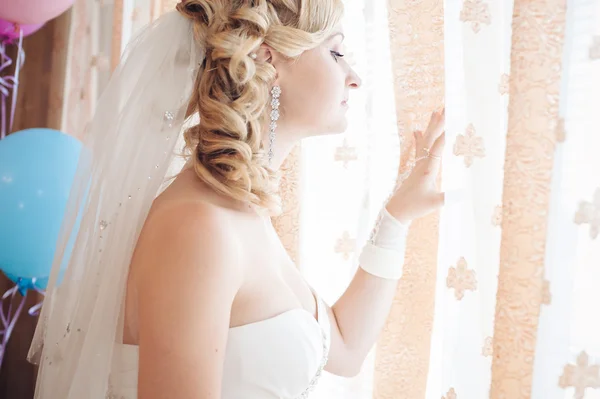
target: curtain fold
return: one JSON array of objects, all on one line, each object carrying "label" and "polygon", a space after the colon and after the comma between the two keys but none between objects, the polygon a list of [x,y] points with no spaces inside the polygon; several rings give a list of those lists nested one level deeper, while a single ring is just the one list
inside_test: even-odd
[{"label": "curtain fold", "polygon": [[[412,223],[408,238],[403,276],[387,323],[377,345],[377,355],[374,381],[374,399],[424,398],[426,389],[435,299],[435,287],[438,250],[438,236],[439,216],[435,214]],[[390,0],[388,5],[391,53],[396,104],[397,129],[402,145],[401,149],[400,170],[405,172],[414,152],[413,131],[417,129],[424,130],[432,112],[444,104],[444,2],[440,0],[425,0],[416,2],[405,0]]]},{"label": "curtain fold", "polygon": [[600,398],[600,319],[595,308],[600,301],[600,267],[600,244],[598,234],[600,203],[600,175],[588,172],[600,170],[600,136],[598,130],[600,115],[597,111],[600,100],[600,54],[596,53],[600,46],[600,2],[593,0],[570,0],[567,5],[565,42],[563,51],[558,123],[555,131],[556,149],[554,158],[548,226],[541,310],[539,319],[533,369],[532,397],[548,399],[596,399]]},{"label": "curtain fold", "polygon": [[450,193],[458,193],[463,200],[455,206],[446,206],[441,213],[436,299],[432,345],[426,398],[488,398],[491,378],[492,347],[502,220],[502,200],[507,122],[508,78],[510,71],[511,26],[513,1],[496,2],[448,1],[444,11],[445,38],[446,116],[447,145],[442,173],[443,188],[448,194],[448,201],[452,200]]},{"label": "curtain fold", "polygon": [[119,11],[122,4],[120,0],[112,2],[99,2],[91,0],[79,0],[74,3],[72,10],[72,18],[68,49],[67,67],[67,77],[64,89],[65,96],[64,100],[66,105],[62,117],[61,130],[70,135],[81,137],[86,124],[92,117],[98,97],[102,92],[110,76],[112,70],[117,65],[120,58],[121,28],[122,13]]},{"label": "curtain fold", "polygon": [[510,88],[503,197],[502,232],[493,346],[494,354],[492,365],[491,399],[505,398],[524,399],[531,397],[532,376],[540,308],[543,302],[544,280],[544,264],[554,156],[556,148],[556,135],[566,10],[566,1],[546,0],[515,0],[513,15]]}]

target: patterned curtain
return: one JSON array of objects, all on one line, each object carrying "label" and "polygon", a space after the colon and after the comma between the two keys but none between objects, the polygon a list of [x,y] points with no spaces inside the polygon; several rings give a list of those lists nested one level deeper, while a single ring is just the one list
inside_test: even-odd
[{"label": "patterned curtain", "polygon": [[[430,112],[434,106],[431,85],[445,91],[447,114],[447,146],[442,175],[442,188],[462,200],[441,210],[439,225],[424,230],[422,222],[412,227],[418,239],[410,240],[405,266],[410,273],[402,280],[394,308],[378,346],[374,398],[476,399],[481,398],[541,399],[600,398],[600,323],[594,303],[598,303],[600,249],[598,243],[600,197],[599,176],[587,172],[598,168],[598,113],[591,110],[598,103],[600,63],[600,1],[588,0],[557,1],[543,0],[493,1],[489,0],[421,1],[389,1],[390,37],[403,45],[391,48],[395,79],[400,136],[420,112]],[[425,244],[433,255],[413,257]],[[443,23],[443,32],[434,28]]]},{"label": "patterned curtain", "polygon": [[118,64],[122,53],[128,41],[137,30],[160,16],[162,12],[173,8],[177,1],[168,0],[77,0],[74,5],[71,32],[69,43],[70,52],[67,61],[68,78],[65,87],[65,105],[62,121],[62,130],[72,135],[79,136],[92,116],[97,99],[108,82],[112,71]]},{"label": "patterned curtain", "polygon": [[548,237],[549,208],[551,200],[551,187],[554,159],[556,152],[556,131],[558,116],[566,9],[566,1],[520,1],[516,0],[514,4],[507,135],[502,206],[502,234],[500,246],[500,260],[493,346],[491,398],[513,397],[518,398],[530,397],[533,372],[531,361],[534,357],[540,310],[540,306],[545,302],[544,277],[545,254]]},{"label": "patterned curtain", "polygon": [[[398,292],[387,323],[378,343],[374,393],[374,398],[424,398],[430,352],[431,333],[434,315],[436,270],[438,255],[438,237],[439,215],[433,214],[412,223],[408,238],[403,277],[400,282]],[[388,2],[396,113],[398,120],[397,133],[403,141],[400,171],[406,171],[414,153],[413,131],[425,129],[432,112],[443,105],[445,88],[444,63],[444,12],[442,0],[409,1],[396,0]]]},{"label": "patterned curtain", "polygon": [[[370,233],[374,220],[393,186],[398,172],[400,150],[393,87],[389,84],[393,80],[390,55],[390,42],[385,3],[366,0],[345,1],[346,56],[361,78],[363,85],[361,89],[351,93],[348,129],[344,134],[313,138],[302,142],[302,150],[300,203],[299,246],[298,266],[311,285],[329,304],[333,304],[346,288],[357,270],[359,253]],[[372,397],[376,351],[373,350],[359,375],[354,378],[340,378],[326,373],[321,379],[314,394],[316,399],[363,399]]]},{"label": "patterned curtain", "polygon": [[[600,320],[596,307],[600,300],[600,242],[598,238],[600,230],[600,175],[589,172],[599,170],[600,118],[596,105],[600,103],[600,3],[596,0],[574,0],[567,3],[565,36],[562,57],[562,77],[556,90],[560,92],[557,108],[558,118],[547,140],[555,143],[550,190],[551,194],[547,218],[547,231],[542,280],[538,285],[542,291],[535,347],[531,354],[534,360],[532,381],[526,380],[531,385],[533,398],[556,399],[570,398],[600,399]],[[536,81],[530,80],[530,93]]]}]

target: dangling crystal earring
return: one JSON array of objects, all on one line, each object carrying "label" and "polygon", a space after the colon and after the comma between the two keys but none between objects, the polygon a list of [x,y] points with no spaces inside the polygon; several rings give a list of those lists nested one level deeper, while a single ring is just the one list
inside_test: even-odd
[{"label": "dangling crystal earring", "polygon": [[268,153],[269,163],[271,165],[274,152],[275,131],[277,127],[277,122],[280,116],[279,111],[280,100],[281,90],[280,86],[274,86],[271,91],[272,98],[271,101],[271,106],[272,110],[270,116],[271,119],[269,137],[269,149]]}]

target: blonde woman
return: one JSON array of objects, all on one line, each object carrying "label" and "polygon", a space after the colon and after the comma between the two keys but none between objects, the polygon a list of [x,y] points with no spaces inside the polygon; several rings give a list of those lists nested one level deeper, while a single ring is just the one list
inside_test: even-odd
[{"label": "blonde woman", "polygon": [[[277,170],[292,147],[305,137],[344,132],[350,92],[362,83],[345,59],[341,21],[343,10],[340,0],[184,0],[133,40],[102,98],[85,137],[85,146],[58,248],[47,296],[29,358],[40,365],[36,397],[61,399],[108,398],[246,399],[307,398],[324,370],[343,376],[355,376],[385,323],[402,271],[405,239],[410,222],[442,206],[444,197],[435,186],[443,144],[444,113],[434,113],[426,132],[416,132],[417,162],[411,174],[391,195],[360,258],[360,267],[345,293],[330,307],[312,290],[287,255],[268,217],[278,212]],[[184,134],[187,163],[173,181],[168,179],[179,133]]]}]

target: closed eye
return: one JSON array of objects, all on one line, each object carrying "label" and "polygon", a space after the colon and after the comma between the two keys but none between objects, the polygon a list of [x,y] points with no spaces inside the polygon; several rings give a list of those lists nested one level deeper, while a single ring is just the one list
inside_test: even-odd
[{"label": "closed eye", "polygon": [[336,51],[332,50],[331,53],[332,55],[336,61],[337,62],[339,58],[345,57],[344,56],[344,54],[342,54]]}]

